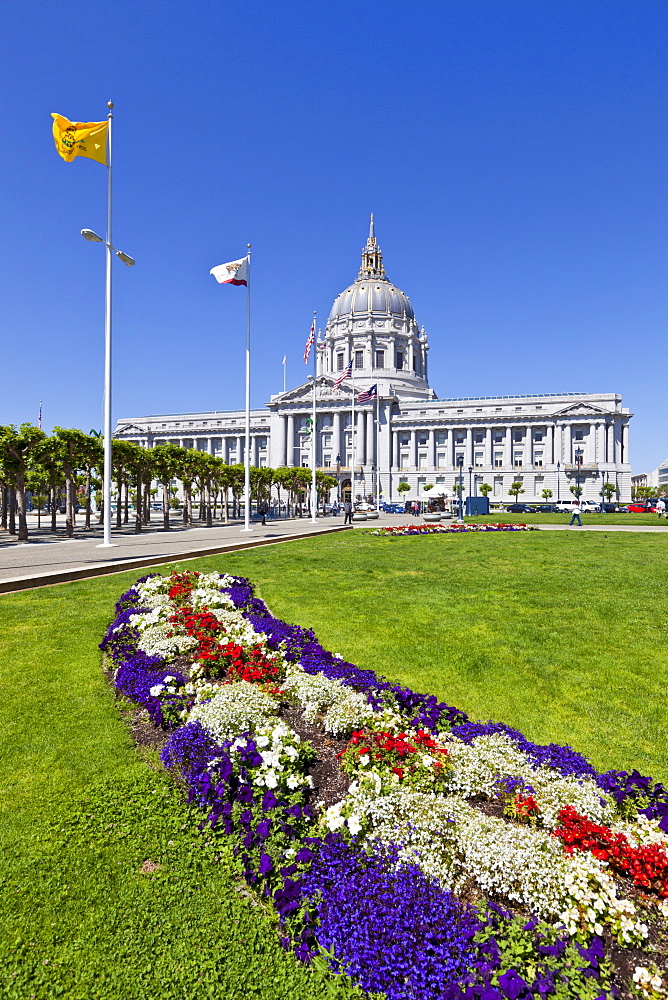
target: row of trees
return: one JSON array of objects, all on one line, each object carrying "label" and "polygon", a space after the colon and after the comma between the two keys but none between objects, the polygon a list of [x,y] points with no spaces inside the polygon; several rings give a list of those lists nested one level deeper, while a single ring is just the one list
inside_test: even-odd
[{"label": "row of trees", "polygon": [[[99,433],[56,427],[50,436],[30,423],[20,427],[0,425],[0,525],[14,534],[18,525],[18,540],[27,540],[26,496],[31,495],[39,512],[46,503],[51,513],[51,531],[56,532],[56,512],[62,504],[65,508],[67,537],[73,536],[77,506],[84,506],[86,529],[91,527],[92,497],[96,492],[101,520],[101,487],[103,463],[103,444]],[[211,525],[220,505],[225,522],[229,520],[230,506],[235,517],[244,487],[244,465],[228,465],[221,459],[203,452],[167,443],[148,450],[129,441],[113,440],[112,445],[112,472],[116,502],[116,526],[128,523],[130,507],[134,507],[135,531],[140,532],[150,519],[150,499],[162,488],[163,528],[170,529],[169,513],[180,482],[183,498],[183,522],[190,525],[195,516]],[[273,493],[280,506],[282,489],[289,508],[309,501],[311,474],[309,469],[294,467],[268,468],[250,467],[251,501],[269,500]],[[337,480],[318,471],[316,477],[319,502],[324,502]]]}]

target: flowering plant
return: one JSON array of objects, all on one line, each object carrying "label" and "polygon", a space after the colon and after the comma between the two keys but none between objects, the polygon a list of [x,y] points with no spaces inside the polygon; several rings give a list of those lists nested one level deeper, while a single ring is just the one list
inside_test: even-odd
[{"label": "flowering plant", "polygon": [[388,731],[358,730],[354,732],[346,748],[339,755],[341,766],[345,772],[355,776],[364,771],[373,770],[380,774],[391,775],[395,781],[407,783],[422,790],[429,790],[442,787],[446,774],[451,768],[447,748],[440,743],[426,730],[421,729],[416,732],[401,732],[396,735]]}]

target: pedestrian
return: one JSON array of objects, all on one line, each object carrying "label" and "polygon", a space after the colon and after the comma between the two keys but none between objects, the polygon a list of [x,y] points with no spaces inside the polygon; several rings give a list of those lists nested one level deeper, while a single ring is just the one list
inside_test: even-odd
[{"label": "pedestrian", "polygon": [[343,502],[344,521],[344,525],[348,524],[352,524],[352,517],[353,507],[351,501],[347,499]]},{"label": "pedestrian", "polygon": [[417,501],[414,501],[412,507],[412,512],[414,517],[417,518],[419,515],[419,505]]},{"label": "pedestrian", "polygon": [[656,505],[656,511],[659,519],[665,516],[666,512],[666,504],[664,498],[659,498],[659,499]]},{"label": "pedestrian", "polygon": [[569,526],[573,525],[576,519],[579,526],[582,526],[580,502],[577,498],[574,502],[573,510],[571,520],[569,523]]},{"label": "pedestrian", "polygon": [[258,512],[262,519],[262,525],[266,525],[266,516],[269,512],[269,508],[266,500],[262,499],[258,506]]}]

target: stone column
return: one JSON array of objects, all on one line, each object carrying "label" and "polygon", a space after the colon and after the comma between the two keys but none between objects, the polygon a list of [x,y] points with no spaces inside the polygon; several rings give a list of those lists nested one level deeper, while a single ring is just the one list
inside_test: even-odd
[{"label": "stone column", "polygon": [[466,433],[465,453],[464,464],[466,469],[474,464],[473,459],[473,428],[467,426]]},{"label": "stone column", "polygon": [[513,469],[513,444],[512,435],[513,431],[512,427],[507,427],[506,429],[504,451],[504,465]]},{"label": "stone column", "polygon": [[410,449],[409,466],[416,470],[418,465],[417,452],[417,431],[413,429],[410,433]]},{"label": "stone column", "polygon": [[622,448],[621,461],[625,464],[629,464],[629,426],[627,421],[621,426],[621,438]]},{"label": "stone column", "polygon": [[437,466],[436,451],[436,440],[434,428],[430,428],[428,434],[428,446],[427,467],[435,470]]},{"label": "stone column", "polygon": [[490,468],[493,468],[493,455],[492,432],[492,427],[487,427],[485,433],[485,442],[484,465]]},{"label": "stone column", "polygon": [[290,467],[294,466],[295,425],[294,413],[289,413],[287,417],[287,436],[286,459],[286,465]]},{"label": "stone column", "polygon": [[345,465],[345,455],[341,448],[341,415],[338,410],[333,413],[333,444],[334,446],[333,461],[336,465],[336,456],[341,455],[341,465]]},{"label": "stone column", "polygon": [[237,462],[242,464],[245,460],[244,449],[245,437],[241,435],[237,435]]},{"label": "stone column", "polygon": [[455,468],[455,435],[454,428],[449,428],[448,432],[449,436],[447,443],[447,452],[448,458],[447,463],[451,468]]},{"label": "stone column", "polygon": [[545,465],[552,465],[555,461],[554,453],[555,437],[555,431],[556,429],[554,425],[547,425],[546,430],[547,436]]},{"label": "stone column", "polygon": [[376,452],[376,426],[375,421],[376,415],[375,404],[373,409],[367,412],[367,423],[366,427],[367,441],[366,452],[367,460],[367,464],[378,466],[378,458]]},{"label": "stone column", "polygon": [[356,413],[357,433],[356,444],[356,461],[358,465],[363,466],[366,464],[366,412],[358,410]]},{"label": "stone column", "polygon": [[277,466],[285,466],[286,462],[286,444],[287,422],[287,418],[284,414],[280,419],[279,424],[278,449],[277,454]]},{"label": "stone column", "polygon": [[209,437],[207,440],[207,453],[211,455],[213,454],[212,438]]}]

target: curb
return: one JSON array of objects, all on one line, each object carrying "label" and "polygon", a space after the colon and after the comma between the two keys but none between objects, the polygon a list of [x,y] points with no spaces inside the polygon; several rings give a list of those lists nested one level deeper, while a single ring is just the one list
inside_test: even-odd
[{"label": "curb", "polygon": [[251,540],[223,544],[209,548],[170,553],[149,557],[138,557],[112,563],[105,563],[64,571],[33,575],[0,581],[0,595],[92,578],[124,572],[130,569],[161,565],[175,561],[187,561],[230,551],[235,551],[276,544],[344,531],[353,530],[351,525],[341,525],[315,531],[293,534],[278,538]]}]

